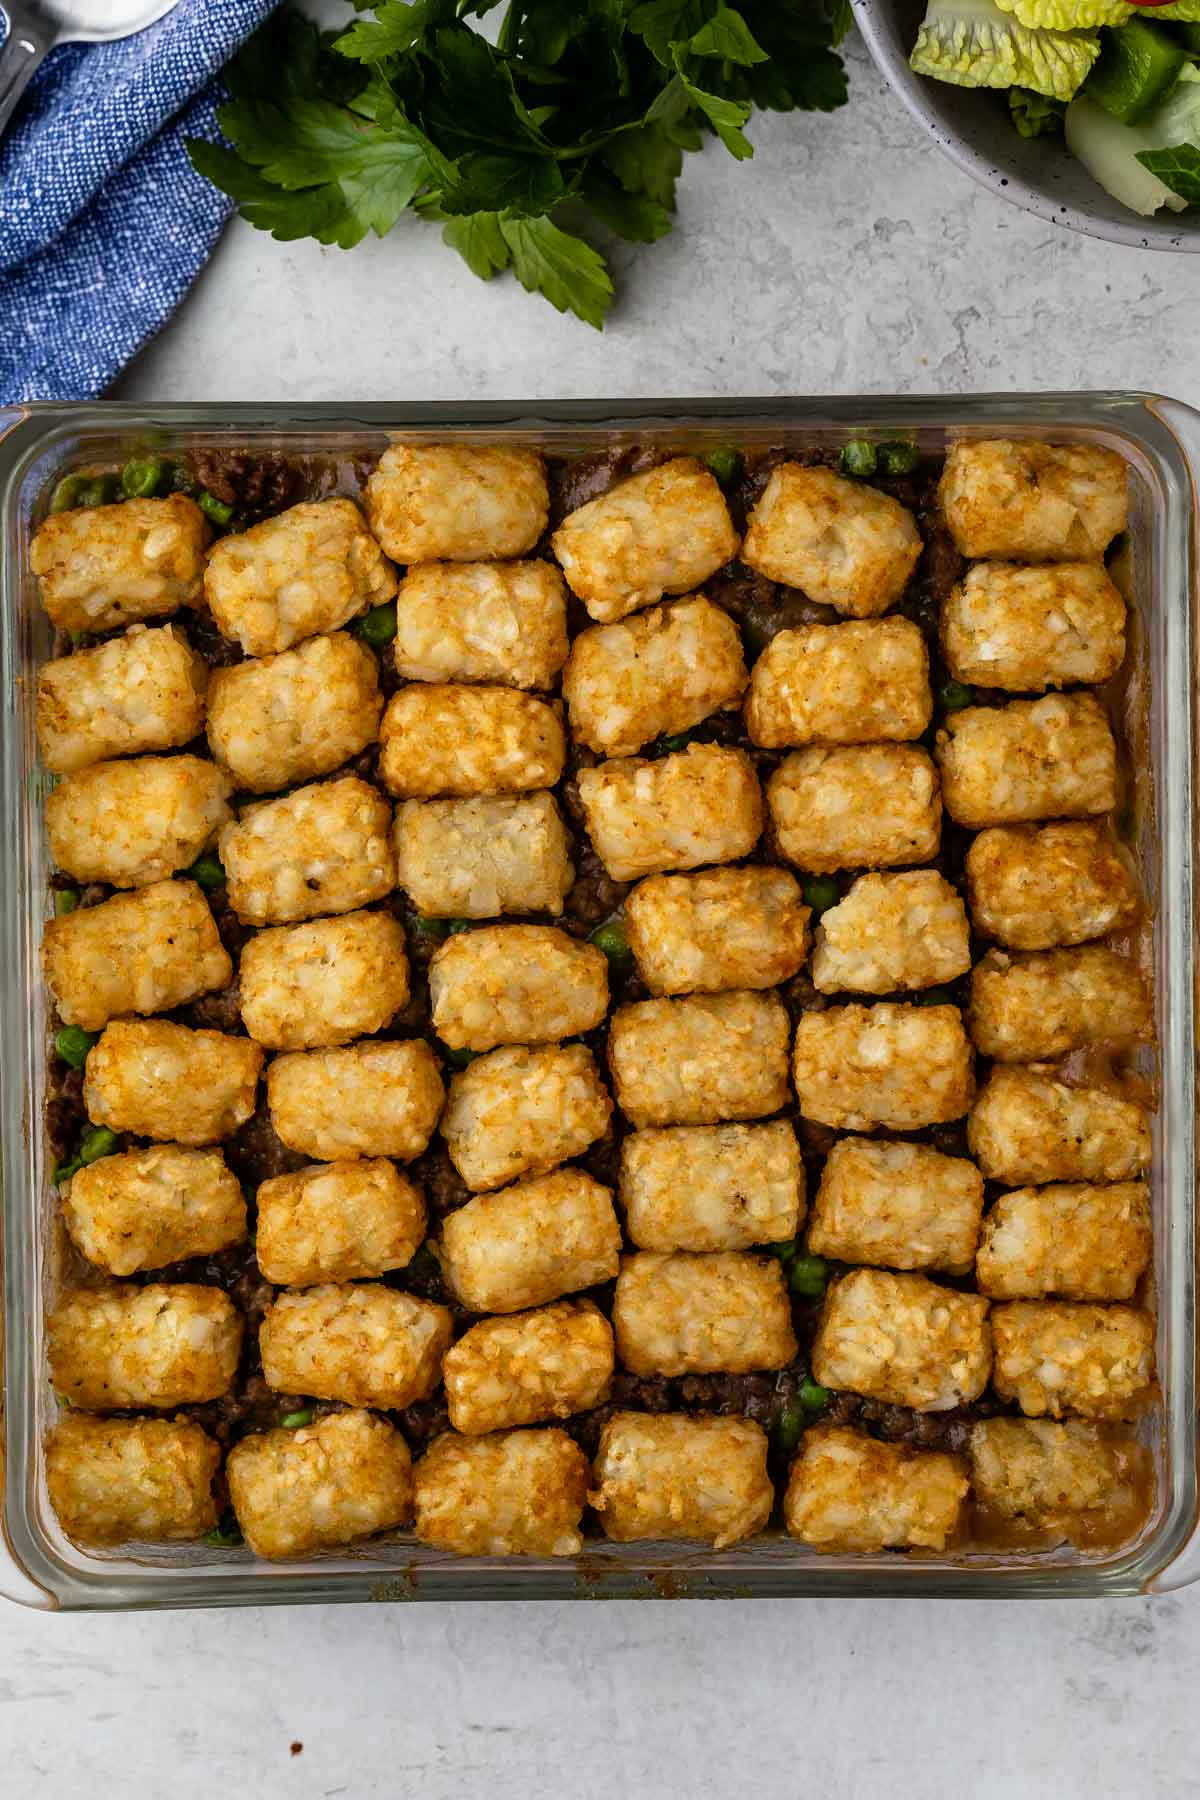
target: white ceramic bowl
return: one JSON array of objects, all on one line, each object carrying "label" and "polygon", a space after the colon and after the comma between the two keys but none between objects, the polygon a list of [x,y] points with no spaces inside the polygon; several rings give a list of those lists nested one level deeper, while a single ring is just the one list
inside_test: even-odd
[{"label": "white ceramic bowl", "polygon": [[1065,148],[1060,138],[1023,139],[1011,126],[1004,94],[965,88],[915,75],[907,62],[925,9],[925,0],[851,0],[860,30],[878,68],[912,115],[956,164],[987,188],[1042,219],[1096,237],[1143,249],[1200,252],[1200,216],[1185,224],[1189,216],[1166,212],[1142,219],[1107,195]]}]

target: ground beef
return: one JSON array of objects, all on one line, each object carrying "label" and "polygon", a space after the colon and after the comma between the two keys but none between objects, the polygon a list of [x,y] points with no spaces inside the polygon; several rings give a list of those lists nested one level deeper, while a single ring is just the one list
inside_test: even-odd
[{"label": "ground beef", "polygon": [[564,901],[563,928],[577,936],[586,936],[596,927],[619,911],[631,884],[611,880],[587,837],[576,835],[574,858],[576,878]]},{"label": "ground beef", "polygon": [[263,1180],[305,1168],[311,1159],[286,1147],[276,1134],[264,1099],[260,1099],[260,1104],[253,1116],[222,1144],[226,1161],[243,1186],[253,1192]]},{"label": "ground beef", "polygon": [[236,641],[222,636],[208,611],[196,611],[179,620],[192,647],[213,668],[231,666],[244,661],[244,651]]},{"label": "ground beef", "polygon": [[435,1138],[423,1154],[410,1165],[409,1173],[425,1194],[432,1225],[446,1214],[461,1207],[472,1198],[472,1194],[454,1167],[444,1143],[440,1138]]},{"label": "ground beef", "polygon": [[677,452],[665,447],[630,445],[583,456],[567,461],[550,460],[548,469],[550,496],[549,531],[554,531],[566,515],[606,492],[621,481],[670,460]]},{"label": "ground beef", "polygon": [[192,453],[192,466],[196,482],[219,500],[236,507],[242,520],[249,524],[285,509],[299,497],[302,474],[292,459],[279,452],[252,453],[219,449],[200,449]]},{"label": "ground beef", "polygon": [[921,1449],[962,1453],[967,1447],[971,1427],[979,1420],[1011,1413],[1015,1410],[1001,1402],[989,1391],[972,1404],[937,1412],[922,1412],[873,1400],[847,1391],[833,1395],[821,1421],[862,1430],[872,1437]]},{"label": "ground beef", "polygon": [[227,889],[223,886],[210,895],[210,904],[223,946],[236,963],[246,943],[254,933],[253,928],[243,923],[228,905]]},{"label": "ground beef", "polygon": [[234,1035],[245,1035],[240,1009],[240,991],[238,983],[235,979],[229,986],[219,991],[207,994],[171,1015],[180,1023],[194,1029],[211,1029]]},{"label": "ground beef", "polygon": [[87,1123],[83,1100],[83,1071],[72,1068],[56,1056],[52,1056],[44,1112],[45,1128],[50,1147],[56,1161],[61,1161],[74,1150]]}]

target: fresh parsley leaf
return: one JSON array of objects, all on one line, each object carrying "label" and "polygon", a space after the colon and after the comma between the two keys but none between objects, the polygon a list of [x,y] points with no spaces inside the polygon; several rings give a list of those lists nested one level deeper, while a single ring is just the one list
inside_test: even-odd
[{"label": "fresh parsley leaf", "polygon": [[1138,153],[1137,160],[1177,195],[1193,204],[1200,204],[1200,147],[1186,143],[1177,146]]},{"label": "fresh parsley leaf", "polygon": [[509,249],[513,271],[526,290],[541,292],[559,312],[570,311],[599,330],[613,299],[613,285],[602,257],[586,242],[561,230],[548,218],[526,219],[504,213],[499,220],[500,230]]},{"label": "fresh parsley leaf", "polygon": [[341,56],[357,60],[377,62],[401,54],[416,45],[428,30],[454,22],[457,10],[454,0],[387,0],[375,7],[376,21],[358,23],[350,27],[336,39],[334,47]]},{"label": "fresh parsley leaf", "polygon": [[547,212],[563,199],[566,186],[561,168],[553,158],[486,153],[461,158],[455,178],[441,191],[440,202],[444,212],[469,214],[481,211],[519,210],[535,216]]},{"label": "fresh parsley leaf", "polygon": [[650,124],[620,134],[603,148],[602,160],[628,192],[643,192],[668,211],[673,211],[675,206],[675,184],[682,170],[682,151],[661,126]]},{"label": "fresh parsley leaf", "polygon": [[511,260],[508,246],[500,227],[500,214],[496,212],[479,212],[450,219],[443,228],[443,240],[460,253],[474,274],[483,280],[489,280],[497,273],[507,268]]},{"label": "fresh parsley leaf", "polygon": [[667,69],[672,68],[675,45],[686,42],[700,32],[716,9],[714,4],[706,4],[704,0],[645,0],[635,6],[628,20],[629,31],[644,40],[654,58]]},{"label": "fresh parsley leaf", "polygon": [[685,73],[677,50],[677,70],[684,90],[689,99],[705,116],[727,149],[739,160],[753,157],[753,148],[741,129],[748,120],[751,109],[749,103],[725,98],[697,86]]},{"label": "fresh parsley leaf", "polygon": [[366,235],[367,227],[358,221],[338,184],[332,183],[294,193],[273,185],[231,151],[202,139],[184,140],[194,168],[237,201],[239,212],[249,223],[285,242],[310,236],[322,244],[352,248]]},{"label": "fresh parsley leaf", "polygon": [[653,243],[666,234],[671,228],[670,214],[666,207],[646,193],[628,191],[596,170],[585,179],[580,196],[592,211],[608,229],[627,239],[640,242]]},{"label": "fresh parsley leaf", "polygon": [[431,171],[424,134],[399,116],[382,127],[324,100],[294,99],[285,110],[262,102],[226,106],[217,113],[220,123],[245,159],[259,167],[266,179],[290,190],[314,185],[349,174],[362,175],[379,168],[392,175],[401,168],[411,173],[410,199]]},{"label": "fresh parsley leaf", "polygon": [[721,3],[711,19],[690,38],[687,48],[693,55],[709,58],[727,59],[740,64],[753,65],[767,60],[767,54],[759,45],[741,13]]}]

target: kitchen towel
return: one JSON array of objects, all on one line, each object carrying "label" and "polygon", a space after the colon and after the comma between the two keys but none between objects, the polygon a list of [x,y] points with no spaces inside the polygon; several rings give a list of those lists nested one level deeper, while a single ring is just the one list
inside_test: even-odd
[{"label": "kitchen towel", "polygon": [[277,0],[182,0],[166,18],[132,37],[105,45],[64,45],[53,51],[35,77],[0,143],[0,403],[34,400],[74,400],[98,396],[172,314],[208,258],[232,209],[232,202],[192,169],[183,143],[189,135],[221,141],[215,113],[222,97],[219,70],[271,11]]}]

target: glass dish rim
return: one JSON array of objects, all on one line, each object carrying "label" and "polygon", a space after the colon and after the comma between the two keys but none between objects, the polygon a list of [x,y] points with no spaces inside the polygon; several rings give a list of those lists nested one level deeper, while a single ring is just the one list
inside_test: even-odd
[{"label": "glass dish rim", "polygon": [[[1167,493],[1158,596],[1179,590],[1189,599],[1165,625],[1181,680],[1162,682],[1162,706],[1170,711],[1160,781],[1159,824],[1167,827],[1155,948],[1167,1111],[1166,1056],[1171,1045],[1175,1089],[1181,1089],[1180,1052],[1194,1076],[1191,959],[1175,955],[1165,981],[1164,948],[1194,943],[1192,729],[1188,676],[1193,662],[1197,567],[1196,467],[1200,465],[1200,414],[1163,396],[1120,391],[1088,393],[491,402],[38,405],[0,411],[0,651],[6,726],[0,800],[10,839],[22,852],[5,866],[0,930],[18,971],[0,993],[6,1045],[22,1047],[0,1067],[0,1099],[4,1122],[4,1311],[8,1329],[9,1429],[17,1444],[7,1461],[0,1587],[33,1602],[66,1608],[120,1608],[325,1600],[749,1595],[1014,1596],[1128,1594],[1200,1574],[1193,1536],[1196,1516],[1193,1221],[1191,1205],[1170,1214],[1173,1337],[1159,1348],[1171,1365],[1171,1491],[1167,1513],[1138,1543],[1108,1558],[1008,1557],[1002,1565],[912,1557],[814,1558],[775,1538],[720,1554],[690,1546],[638,1547],[589,1546],[578,1560],[457,1559],[401,1544],[394,1567],[350,1555],[277,1566],[213,1561],[184,1568],[94,1558],[70,1545],[67,1558],[46,1537],[30,1504],[30,1455],[40,1431],[34,1392],[40,1364],[40,1315],[35,1335],[18,1322],[31,1292],[19,1200],[29,1169],[26,1073],[31,1035],[19,877],[28,868],[29,778],[19,726],[20,622],[9,603],[20,569],[16,497],[35,468],[81,439],[172,433],[210,442],[259,434],[530,435],[689,433],[694,443],[717,442],[735,426],[764,443],[784,429],[841,436],[906,432],[974,436],[1021,430],[1062,439],[1124,439]],[[1172,1097],[1172,1192],[1194,1186],[1194,1082]]]}]

